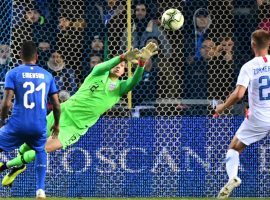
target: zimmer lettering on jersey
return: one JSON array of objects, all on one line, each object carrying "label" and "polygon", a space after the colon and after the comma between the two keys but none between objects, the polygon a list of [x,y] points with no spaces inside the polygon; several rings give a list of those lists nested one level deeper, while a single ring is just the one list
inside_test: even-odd
[{"label": "zimmer lettering on jersey", "polygon": [[45,79],[45,75],[41,73],[29,73],[25,72],[27,73],[22,73],[22,77],[25,78],[42,79]]},{"label": "zimmer lettering on jersey", "polygon": [[266,66],[262,67],[253,69],[254,75],[256,75],[260,73],[269,72],[270,70],[270,66]]}]

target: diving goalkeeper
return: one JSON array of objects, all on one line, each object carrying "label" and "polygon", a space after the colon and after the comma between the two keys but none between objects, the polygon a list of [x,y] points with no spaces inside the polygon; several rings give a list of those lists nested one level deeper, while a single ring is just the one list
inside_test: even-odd
[{"label": "diving goalkeeper", "polygon": [[[72,97],[65,102],[61,104],[60,130],[58,138],[52,138],[51,133],[51,128],[54,122],[53,113],[50,113],[47,117],[47,127],[48,137],[46,145],[46,151],[49,153],[59,149],[65,149],[69,146],[77,142],[88,130],[91,127],[97,122],[101,115],[118,102],[122,96],[132,90],[141,79],[144,71],[144,63],[150,58],[157,53],[157,47],[155,43],[150,43],[140,51],[137,49],[131,50],[121,55],[99,64],[93,68],[92,72],[88,75],[79,89]],[[26,169],[26,165],[35,159],[35,152],[27,144],[23,144],[19,149],[19,153],[17,157],[7,162],[0,162],[0,172],[11,168],[11,170],[4,178],[2,182],[2,186],[11,186],[17,176]],[[137,63],[137,67],[133,77],[129,78],[126,80],[118,80],[124,74],[125,66],[125,61],[130,61],[133,63]]]}]

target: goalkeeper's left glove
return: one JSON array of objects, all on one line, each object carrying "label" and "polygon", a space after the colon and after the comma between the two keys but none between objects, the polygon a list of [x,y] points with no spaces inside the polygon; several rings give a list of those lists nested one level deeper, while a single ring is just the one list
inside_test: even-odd
[{"label": "goalkeeper's left glove", "polygon": [[156,44],[152,42],[148,43],[146,47],[142,48],[139,59],[144,62],[145,62],[149,59],[154,55],[158,54],[157,48],[158,48]]}]

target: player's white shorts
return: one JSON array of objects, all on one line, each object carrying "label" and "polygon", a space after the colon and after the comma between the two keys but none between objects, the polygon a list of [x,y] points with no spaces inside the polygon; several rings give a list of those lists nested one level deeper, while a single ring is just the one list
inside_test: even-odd
[{"label": "player's white shorts", "polygon": [[246,145],[249,145],[258,141],[262,139],[267,136],[270,132],[270,123],[266,123],[262,124],[252,122],[249,120],[245,118],[245,120],[244,120],[239,128],[236,133],[236,137],[243,143]]}]

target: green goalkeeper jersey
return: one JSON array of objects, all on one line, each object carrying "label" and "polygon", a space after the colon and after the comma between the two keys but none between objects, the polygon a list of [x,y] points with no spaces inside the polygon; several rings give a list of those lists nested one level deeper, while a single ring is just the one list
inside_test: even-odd
[{"label": "green goalkeeper jersey", "polygon": [[67,116],[75,123],[78,128],[86,128],[90,127],[96,123],[100,116],[118,102],[122,96],[134,88],[141,78],[145,68],[138,66],[133,76],[126,80],[122,80],[112,81],[109,77],[109,71],[114,67],[120,63],[120,55],[111,59],[96,66],[93,70],[86,78],[84,82],[79,89],[70,99],[65,102],[61,104],[62,114]]}]

